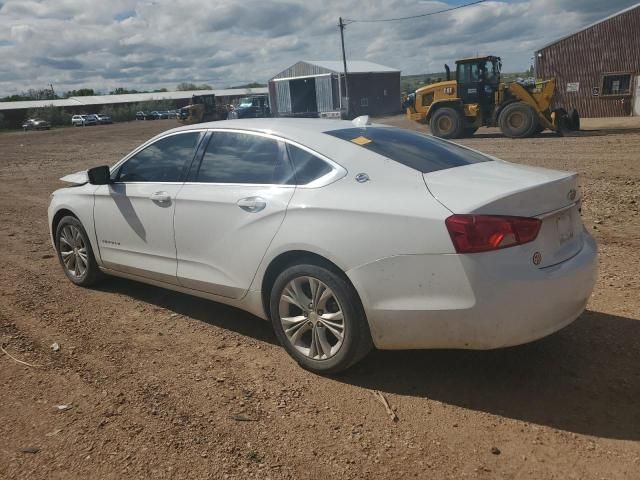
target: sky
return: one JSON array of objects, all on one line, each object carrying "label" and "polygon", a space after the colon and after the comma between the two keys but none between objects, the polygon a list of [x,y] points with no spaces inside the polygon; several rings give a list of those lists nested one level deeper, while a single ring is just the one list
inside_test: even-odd
[{"label": "sky", "polygon": [[[220,88],[256,81],[263,82],[300,60],[340,60],[340,39],[337,25],[339,16],[352,20],[390,18],[426,13],[470,2],[466,0],[433,1],[419,0],[277,0],[0,0],[0,97],[31,88],[43,88],[52,83],[57,92],[80,88],[91,88],[105,93],[117,87],[147,90],[164,87],[171,89],[181,82],[204,83]],[[494,54],[502,57],[504,72],[525,71],[532,62],[533,52],[543,45],[634,4],[638,0],[530,0],[492,1],[438,15],[405,21],[378,23],[350,23],[345,30],[346,57],[353,60],[367,60],[400,69],[404,75],[442,71],[444,63],[469,56]]]}]

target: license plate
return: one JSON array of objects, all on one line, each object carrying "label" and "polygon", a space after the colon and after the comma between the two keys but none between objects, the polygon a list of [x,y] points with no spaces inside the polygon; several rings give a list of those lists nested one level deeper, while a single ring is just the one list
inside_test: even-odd
[{"label": "license plate", "polygon": [[570,212],[568,212],[560,215],[557,220],[557,224],[559,239],[561,245],[571,240],[574,236],[573,227],[572,217]]}]

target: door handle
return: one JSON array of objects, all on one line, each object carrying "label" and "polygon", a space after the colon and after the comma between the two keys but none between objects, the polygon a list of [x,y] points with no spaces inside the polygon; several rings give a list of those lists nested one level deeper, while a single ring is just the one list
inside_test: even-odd
[{"label": "door handle", "polygon": [[266,202],[263,198],[259,197],[247,197],[242,199],[238,200],[237,205],[242,209],[248,212],[253,213],[259,212],[266,207]]},{"label": "door handle", "polygon": [[155,202],[162,203],[167,203],[171,201],[171,197],[170,196],[167,192],[163,191],[159,191],[151,194],[149,198],[153,201]]}]

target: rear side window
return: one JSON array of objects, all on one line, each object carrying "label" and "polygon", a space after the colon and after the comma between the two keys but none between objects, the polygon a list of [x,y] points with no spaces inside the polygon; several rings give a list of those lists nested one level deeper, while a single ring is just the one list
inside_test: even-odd
[{"label": "rear side window", "polygon": [[118,170],[114,181],[119,182],[180,182],[186,167],[193,159],[200,132],[188,132],[165,137],[155,142],[136,154],[125,162]]},{"label": "rear side window", "polygon": [[254,184],[291,184],[295,178],[289,162],[284,154],[284,146],[281,142],[263,136],[232,132],[214,132],[205,152],[196,177],[196,182],[219,183]]},{"label": "rear side window", "polygon": [[290,159],[292,163],[295,173],[295,180],[298,185],[305,185],[331,172],[332,168],[330,165],[321,159],[305,150],[289,144],[287,147]]},{"label": "rear side window", "polygon": [[492,160],[490,158],[457,145],[437,138],[402,129],[386,127],[370,127],[366,128],[352,128],[329,131],[325,133],[350,142],[414,169],[425,173]]}]

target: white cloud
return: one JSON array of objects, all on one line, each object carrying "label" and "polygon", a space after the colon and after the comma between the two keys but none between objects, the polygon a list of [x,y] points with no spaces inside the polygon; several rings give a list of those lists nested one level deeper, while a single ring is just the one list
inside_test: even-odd
[{"label": "white cloud", "polygon": [[[340,48],[337,21],[339,16],[353,19],[390,18],[437,10],[451,6],[442,1],[388,0],[330,0],[319,2],[300,0],[218,0],[214,1],[190,0],[115,0],[96,2],[81,0],[8,0],[0,3],[0,96],[53,83],[58,91],[82,86],[105,91],[118,86],[143,89],[174,86],[181,81],[205,82],[220,87],[252,81],[263,81],[300,59],[340,59]],[[366,59],[398,68],[407,74],[442,70],[443,63],[474,54],[494,54],[502,56],[505,71],[526,70],[536,48],[596,20],[633,4],[635,0],[581,0],[530,0],[502,1],[492,0],[483,4],[439,15],[401,22],[348,24],[345,34],[347,53],[351,59]]]}]

